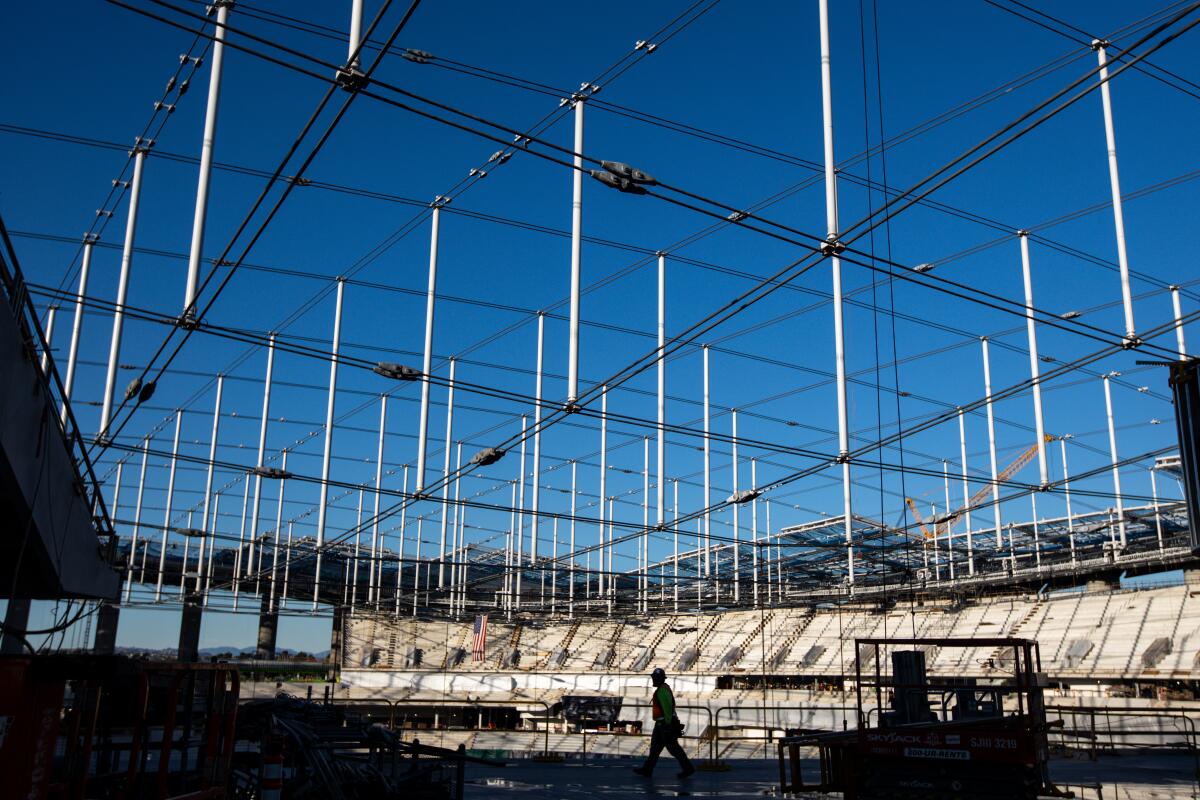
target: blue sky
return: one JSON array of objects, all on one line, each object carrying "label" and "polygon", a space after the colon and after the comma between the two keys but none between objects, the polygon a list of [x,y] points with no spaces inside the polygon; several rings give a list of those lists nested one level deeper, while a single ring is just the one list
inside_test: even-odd
[{"label": "blue sky", "polygon": [[[980,1],[912,3],[831,2],[836,152],[841,160],[1058,59],[1057,68],[851,169],[905,187],[1095,66],[1092,51]],[[327,349],[332,327],[332,281],[377,252],[346,289],[343,351],[369,359],[419,364],[430,226],[415,207],[305,186],[295,191],[246,261],[291,273],[242,269],[213,306],[210,322],[262,332],[278,329]],[[565,168],[520,153],[454,195],[442,226],[435,349],[440,375],[447,355],[460,355],[459,379],[529,395],[533,390],[535,310],[552,308],[568,293],[569,239],[468,216],[477,212],[569,231],[571,176]],[[821,126],[816,3],[723,1],[611,82],[603,81],[598,99],[819,163]],[[4,124],[127,145],[144,124],[191,36],[112,4],[31,4],[11,8],[4,47]],[[895,429],[897,414],[907,422],[983,396],[978,335],[999,336],[992,351],[994,386],[1007,387],[1029,376],[1022,319],[914,285],[866,290],[846,316],[851,428],[859,445]],[[398,44],[568,91],[592,79],[689,6],[682,3],[512,4],[427,2],[420,7]],[[728,432],[730,408],[741,408],[740,436],[835,452],[832,315],[817,295],[781,290],[712,332],[714,429]],[[1017,228],[1034,227],[1110,199],[1100,98],[1095,92],[937,193],[935,199]],[[125,163],[124,152],[0,130],[0,205],[31,281],[55,286],[74,273],[76,245],[28,235],[79,238]],[[460,182],[499,146],[361,97],[308,171],[310,179],[428,202]],[[154,430],[154,447],[167,448],[174,408],[185,407],[182,451],[206,456],[216,371],[227,372],[219,457],[234,464],[254,464],[264,352],[197,334],[122,435],[130,445]],[[585,152],[634,164],[673,184],[742,209],[810,178],[811,170],[588,108]],[[1168,446],[1174,435],[1164,377],[1123,352],[1045,387],[1046,430],[1071,435],[1071,472],[1097,468],[1108,458],[1100,371],[1124,372],[1113,393],[1122,456]],[[732,226],[678,249],[672,247],[713,220],[653,199],[618,194],[589,179],[584,186],[584,234],[764,277],[800,255],[799,247]],[[231,49],[226,58],[216,161],[271,171],[317,102],[324,86]],[[652,349],[655,311],[654,265],[635,252],[588,242],[583,251],[585,285],[619,274],[584,298],[581,376],[587,387]],[[936,263],[935,274],[1016,300],[1022,294],[1017,240],[1002,233],[929,208],[912,208],[858,246],[904,264]],[[1192,172],[1200,111],[1196,98],[1129,71],[1112,83],[1122,188],[1131,193]],[[1163,283],[1196,281],[1195,181],[1185,180],[1125,204],[1130,265],[1153,280],[1134,282],[1139,329],[1171,319]],[[391,57],[377,74],[407,89],[521,130],[555,110],[558,98]],[[295,446],[291,470],[319,475],[320,436],[325,404],[326,363],[281,353],[278,357],[268,451]],[[1082,319],[1109,332],[1121,329],[1118,276],[1112,269],[1035,242],[1032,249],[1035,305],[1055,313],[1092,309]],[[153,155],[147,161],[137,245],[149,251],[187,253],[196,180],[196,166]],[[372,481],[379,392],[393,387],[369,372],[340,370],[333,479],[363,484]],[[258,1],[235,9],[229,23],[339,64],[345,45],[263,19],[276,12],[343,30],[350,4]],[[680,331],[752,284],[748,279],[668,259],[668,334]],[[565,487],[572,457],[592,503],[598,486],[595,421],[578,418],[543,437],[543,484]],[[855,502],[858,513],[899,522],[904,494],[941,505],[941,480],[857,468]],[[515,433],[530,406],[462,393],[453,436],[468,454]],[[171,315],[181,309],[185,260],[142,251],[136,255],[128,303]],[[259,177],[215,172],[205,259],[219,255],[262,185]],[[774,528],[841,510],[836,470],[770,493]],[[644,427],[616,425],[610,437],[610,494],[630,492],[617,515],[641,521],[641,474]],[[95,429],[111,322],[99,313],[86,316],[77,398],[84,428]],[[399,490],[402,465],[415,463],[416,391],[405,387],[390,404],[385,485]],[[204,68],[175,108],[154,150],[196,156],[208,76]],[[1117,260],[1111,212],[1102,208],[1040,232],[1106,263]],[[1046,10],[1090,33],[1106,34],[1155,9],[1114,2],[1058,2]],[[700,354],[688,348],[668,366],[669,421],[694,424],[700,412]],[[996,405],[1002,465],[1033,443],[1031,402],[1027,393]],[[770,204],[765,217],[823,236],[824,197],[819,184]],[[96,252],[89,295],[113,299],[126,206],[120,204]],[[957,426],[950,423],[905,439],[906,464],[958,463]],[[700,507],[698,440],[671,439],[667,475],[679,478],[681,511]],[[124,617],[121,643],[173,643],[176,611],[154,609]],[[547,320],[546,397],[565,395],[566,323]],[[654,376],[650,370],[610,397],[610,411],[652,419]],[[512,457],[464,483],[462,491],[505,504],[518,459]],[[167,332],[162,325],[133,321],[126,328],[121,364],[142,365]],[[1087,337],[1041,326],[1040,352],[1065,361],[1100,347]],[[1152,56],[1153,63],[1200,81],[1191,33]],[[204,644],[249,644],[253,618],[210,616]],[[742,447],[763,484],[812,463]],[[288,489],[287,513],[300,533],[313,533],[315,486]],[[329,623],[296,620],[281,635],[282,646],[322,649]],[[199,501],[204,472],[191,467],[178,473],[174,525]],[[843,224],[856,221],[881,199],[843,180],[839,196]],[[978,413],[966,419],[971,474],[986,472],[987,430]],[[238,535],[240,474],[223,474],[222,530]],[[152,459],[145,514],[160,521],[167,482],[163,459]],[[430,469],[441,469],[445,390],[434,388]],[[508,515],[471,516],[468,540],[495,543]],[[330,536],[354,523],[354,498],[334,494]],[[731,488],[730,456],[723,446],[714,457],[714,500]],[[1122,474],[1127,494],[1149,494],[1148,472],[1131,467]],[[804,290],[829,292],[829,271],[818,267],[796,282]],[[871,286],[872,272],[846,264],[847,291]],[[570,118],[549,126],[543,138],[570,147]],[[118,517],[130,514],[134,469],[126,468]],[[1042,516],[1063,513],[1058,497],[1038,498]],[[69,329],[63,314],[53,344],[63,358]],[[1005,509],[1006,520],[1028,518],[1027,499]],[[545,491],[545,507],[565,511],[566,495]],[[121,453],[111,450],[100,461],[109,481]],[[594,526],[579,526],[580,544],[595,542]],[[400,230],[410,231],[380,253],[374,248]],[[274,524],[274,486],[262,506]],[[1103,500],[1080,498],[1076,507],[1105,507]],[[720,513],[713,528],[728,531],[728,512]],[[1086,488],[1111,488],[1103,475]]]}]

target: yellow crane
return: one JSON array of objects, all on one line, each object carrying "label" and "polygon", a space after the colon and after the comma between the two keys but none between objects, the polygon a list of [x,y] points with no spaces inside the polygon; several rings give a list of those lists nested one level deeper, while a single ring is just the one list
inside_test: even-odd
[{"label": "yellow crane", "polygon": [[[933,534],[929,531],[912,498],[906,497],[905,500],[926,539],[947,535],[963,514],[980,506],[994,491],[998,491],[998,486],[989,483],[972,495],[964,506],[944,516],[936,525]],[[1035,443],[997,474],[997,484],[1006,481],[1015,475],[1035,457],[1041,443]],[[1055,439],[1051,434],[1044,434],[1044,442],[1049,443]]]}]

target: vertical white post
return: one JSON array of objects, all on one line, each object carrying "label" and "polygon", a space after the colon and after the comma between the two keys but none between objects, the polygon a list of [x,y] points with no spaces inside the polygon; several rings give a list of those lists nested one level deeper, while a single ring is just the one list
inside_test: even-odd
[{"label": "vertical white post", "polygon": [[656,494],[657,506],[657,525],[662,526],[665,521],[664,510],[665,474],[665,319],[666,262],[665,254],[660,252],[658,256],[657,332],[658,340],[657,377],[657,455],[658,474]]},{"label": "vertical white post", "polygon": [[239,532],[239,544],[233,567],[232,583],[233,603],[233,610],[237,611],[240,588],[240,579],[242,574],[243,552],[245,548],[246,526],[249,504],[249,479],[243,480],[244,488],[243,504]]},{"label": "vertical white post", "polygon": [[[540,311],[537,316],[536,369],[532,473],[531,522],[531,566],[537,568],[537,550],[540,531],[541,432],[542,414],[543,382],[544,330],[545,315]],[[544,573],[539,567],[539,601],[544,606]]]},{"label": "vertical white post", "polygon": [[412,605],[412,615],[415,617],[417,613],[420,593],[419,591],[420,583],[421,551],[423,542],[423,528],[424,516],[417,516],[417,526],[414,545],[415,549],[414,559]]},{"label": "vertical white post", "polygon": [[517,513],[517,481],[513,479],[511,483],[510,518],[509,530],[506,537],[505,560],[505,569],[503,585],[503,602],[509,619],[511,619],[512,611],[512,587],[515,581],[513,577],[514,553],[514,547],[516,539]]},{"label": "vertical white post", "polygon": [[[732,506],[733,528],[732,560],[733,600],[736,605],[740,599],[740,529],[739,512],[740,504],[735,502]],[[739,490],[739,463],[737,443],[737,409],[731,409],[731,426],[732,493],[735,498]]]},{"label": "vertical white post", "polygon": [[598,503],[599,521],[599,538],[597,587],[599,596],[603,596],[607,585],[604,567],[606,506],[607,498],[606,488],[607,482],[607,386],[603,386],[601,390],[600,454],[599,499]]},{"label": "vertical white post", "polygon": [[[139,538],[146,472],[147,468],[149,438],[143,440],[142,455],[139,474],[139,479],[131,544],[131,560],[135,557]],[[132,564],[125,596],[126,602],[130,601],[133,580]],[[145,556],[144,554],[139,574],[138,582],[144,581]]]},{"label": "vertical white post", "polygon": [[556,515],[552,522],[552,546],[551,569],[551,611],[552,615],[556,613],[557,585],[556,586],[557,575],[558,541],[558,518]]},{"label": "vertical white post", "polygon": [[229,10],[233,5],[233,0],[217,0],[213,4],[216,8],[217,14],[210,59],[210,76],[199,166],[199,171],[182,319],[186,321],[194,321],[196,312],[196,293],[205,233],[209,188],[216,132],[226,30],[225,26]]},{"label": "vertical white post", "polygon": [[282,590],[282,601],[285,606],[288,599],[288,595],[290,575],[290,563],[293,535],[293,523],[289,520],[285,548],[285,555],[284,572]]},{"label": "vertical white post", "polygon": [[828,0],[819,0],[823,131],[827,235],[826,251],[830,258],[832,279],[838,423],[839,460],[842,464],[845,541],[847,548],[847,579],[849,587],[854,585],[854,552],[852,544],[852,514],[848,430],[847,391],[845,368],[843,301],[838,237],[839,229],[832,108],[830,34]]},{"label": "vertical white post", "polygon": [[327,517],[328,486],[332,446],[340,344],[342,315],[345,281],[339,277],[337,283],[334,323],[331,344],[330,371],[324,434],[324,444],[322,461],[321,482],[319,488],[318,515],[315,547],[316,551],[314,570],[312,608],[316,610],[319,597],[321,574]]},{"label": "vertical white post", "polygon": [[966,531],[965,536],[967,556],[968,575],[974,575],[972,528],[968,474],[964,413],[960,407],[958,415],[958,423],[960,438],[960,455],[962,482],[963,504],[965,511],[965,519]]},{"label": "vertical white post", "polygon": [[1022,266],[1027,334],[1033,400],[1040,482],[1039,486],[1044,490],[1048,485],[1049,481],[1039,370],[1039,362],[1036,333],[1036,327],[1033,314],[1033,299],[1028,238],[1028,231],[1018,231]]},{"label": "vertical white post", "polygon": [[[347,570],[349,602],[352,610],[357,603],[357,595],[361,536],[362,514],[364,495],[364,488],[360,486],[357,506],[353,557],[352,562],[352,569]],[[369,573],[374,574],[374,560],[369,563]],[[344,587],[343,596],[343,603],[346,603],[347,587]]]},{"label": "vertical white post", "polygon": [[144,161],[147,150],[139,142],[134,151],[134,165],[127,212],[127,219],[118,287],[115,300],[112,332],[100,423],[97,439],[102,441],[106,439],[111,420],[112,406],[122,338],[124,313],[132,262]]},{"label": "vertical white post", "polygon": [[446,537],[447,533],[449,509],[449,479],[452,445],[456,359],[450,358],[449,363],[449,378],[447,396],[446,426],[443,450],[442,502],[440,526],[438,577],[438,590],[445,589]]},{"label": "vertical white post", "polygon": [[[452,533],[454,545],[452,549],[455,554],[452,560],[451,576],[452,610],[461,610],[461,603],[465,600],[466,580],[465,518],[465,508],[460,505],[460,495],[461,477],[456,477],[454,484],[454,525]],[[456,442],[456,475],[460,475],[462,467],[462,441]]]},{"label": "vertical white post", "polygon": [[584,103],[582,95],[574,98],[575,123],[573,171],[571,269],[570,288],[568,379],[566,405],[571,408],[578,400],[578,364],[580,308],[582,228],[583,131]]},{"label": "vertical white post", "polygon": [[42,354],[40,361],[41,370],[45,373],[47,369],[51,351],[55,323],[58,309],[57,305],[52,304],[48,307],[47,316],[44,327],[45,341],[46,347]]},{"label": "vertical white post", "polygon": [[[678,613],[679,597],[679,537],[678,520],[679,514],[678,479],[674,479],[673,484],[672,524],[673,542],[673,610]],[[648,564],[649,557],[647,548],[646,559]]]},{"label": "vertical white post", "polygon": [[520,449],[518,503],[515,552],[515,569],[514,604],[517,609],[521,607],[524,549],[524,538],[525,516],[527,429],[528,415],[522,415],[521,426],[521,442]]},{"label": "vertical white post", "polygon": [[1065,446],[1065,441],[1068,435],[1065,435],[1059,438],[1061,455],[1063,467],[1063,486],[1066,508],[1069,542],[1072,566],[1075,562],[1075,539],[1073,527],[1073,516],[1071,506],[1069,482],[1069,473],[1068,464]]},{"label": "vertical white post", "polygon": [[1099,76],[1105,128],[1114,222],[1117,246],[1126,333],[1125,339],[1131,345],[1137,341],[1133,310],[1126,246],[1121,194],[1108,74],[1106,49],[1109,42],[1094,39],[1092,46],[1096,51],[1100,68]]},{"label": "vertical white post", "polygon": [[1003,549],[1003,537],[1000,506],[995,434],[988,339],[981,336],[985,390],[986,407],[993,502],[994,523],[995,527],[997,549]]},{"label": "vertical white post", "polygon": [[569,545],[570,557],[569,565],[568,612],[569,618],[573,618],[575,591],[576,549],[575,532],[576,528],[577,476],[577,461],[571,460],[571,469]]},{"label": "vertical white post", "polygon": [[704,496],[702,506],[704,510],[704,574],[706,578],[711,574],[711,517],[709,508],[711,504],[711,489],[710,382],[709,345],[703,345],[702,350],[703,372],[703,432],[704,436],[703,447],[703,482]]},{"label": "vertical white post", "polygon": [[1180,359],[1185,358],[1187,354],[1186,349],[1184,328],[1183,328],[1180,297],[1180,288],[1174,285],[1169,288],[1171,292],[1177,344],[1177,351]]},{"label": "vertical white post", "polygon": [[[263,401],[261,414],[257,460],[257,466],[265,466],[265,448],[270,406],[270,400],[276,339],[273,333],[268,340],[267,360],[264,381]],[[247,562],[244,576],[248,577],[253,569],[259,530],[259,523],[261,511],[261,492],[263,478],[256,473],[253,506]]]},{"label": "vertical white post", "polygon": [[216,378],[215,399],[208,462],[206,472],[203,513],[202,514],[202,530],[208,531],[215,463],[217,455],[217,444],[221,411],[223,390],[223,375],[218,374]]},{"label": "vertical white post", "polygon": [[79,285],[72,326],[72,332],[63,384],[63,405],[60,418],[65,422],[67,415],[67,407],[72,394],[84,313],[84,299],[87,293],[93,247],[97,238],[90,234],[84,238],[82,262],[79,280]]},{"label": "vertical white post", "polygon": [[649,465],[650,461],[649,452],[649,437],[643,437],[643,530],[637,541],[637,565],[636,569],[638,590],[638,609],[644,612],[648,610],[649,588],[649,575],[648,564],[644,556],[645,545],[647,540],[649,524]]},{"label": "vertical white post", "polygon": [[168,534],[171,529],[171,519],[176,468],[182,416],[182,410],[177,410],[176,414],[171,461],[168,476],[168,484],[165,505],[163,527],[161,536],[160,553],[157,574],[155,594],[155,602],[160,602],[163,584],[163,575],[169,538]]},{"label": "vertical white post", "polygon": [[221,496],[220,491],[214,494],[211,529],[206,532],[208,539],[208,561],[205,573],[203,603],[207,607],[210,594],[216,545],[217,528],[219,523],[219,507]]},{"label": "vertical white post", "polygon": [[379,546],[380,506],[382,486],[384,453],[388,398],[387,394],[380,394],[380,412],[375,479],[375,486],[370,556],[371,554],[371,567],[368,582],[368,600],[378,609],[381,592],[382,566],[381,550]]},{"label": "vertical white post", "polygon": [[1123,509],[1123,503],[1118,462],[1118,455],[1112,405],[1110,382],[1110,375],[1106,374],[1103,379],[1110,450],[1114,490],[1115,507],[1118,520],[1120,539],[1120,545],[1123,550],[1126,545],[1126,524]]},{"label": "vertical white post", "polygon": [[[286,480],[282,478],[279,482],[279,489],[277,499],[277,513],[274,527],[271,534],[271,560],[269,608],[275,610],[278,558],[278,554],[283,516],[285,497]],[[281,457],[281,469],[286,472],[287,468],[288,449],[283,449]],[[285,559],[289,558],[290,551],[285,554]],[[264,544],[260,546],[260,553],[265,544],[264,538]]]},{"label": "vertical white post", "polygon": [[1151,467],[1150,472],[1152,491],[1152,497],[1155,514],[1155,519],[1158,547],[1161,553],[1163,549],[1163,533],[1161,516],[1158,497],[1156,475],[1156,470]]},{"label": "vertical white post", "polygon": [[607,616],[611,617],[616,587],[616,581],[612,563],[613,557],[613,547],[612,543],[614,531],[613,499],[609,497],[607,518],[608,524],[608,531],[607,538],[609,543],[607,549],[607,559],[601,563],[601,570],[607,573],[606,612]]},{"label": "vertical white post", "polygon": [[359,58],[353,58],[356,50],[358,50],[361,39],[361,34],[363,11],[363,0],[352,0],[352,10],[349,30],[348,53],[348,66],[354,67],[358,66]]},{"label": "vertical white post", "polygon": [[[758,520],[758,501],[756,497],[751,503],[752,564],[753,598],[754,607],[758,607],[759,601],[759,543]],[[755,489],[757,484],[756,469],[756,459],[751,458],[751,491]]]},{"label": "vertical white post", "polygon": [[427,287],[423,358],[420,414],[418,436],[418,460],[415,483],[415,491],[419,496],[423,491],[425,484],[426,452],[427,445],[430,389],[429,379],[432,366],[432,353],[434,322],[440,218],[440,209],[444,202],[443,198],[439,197],[432,203],[430,250]]},{"label": "vertical white post", "polygon": [[394,615],[399,615],[406,539],[407,512],[409,496],[409,465],[405,464],[403,468],[402,485],[402,493],[405,501],[401,505],[401,515],[400,532],[397,559],[397,567],[396,590],[394,601]]},{"label": "vertical white post", "polygon": [[[950,497],[949,464],[948,460],[943,459],[944,498],[946,521],[942,526],[945,531],[945,540],[950,581],[955,579],[955,571],[952,526],[948,519],[951,511]],[[935,538],[939,526],[935,526]]]},{"label": "vertical white post", "polygon": [[1034,545],[1035,557],[1035,566],[1040,570],[1041,562],[1040,537],[1038,515],[1036,500],[1036,493],[1030,494],[1031,503],[1032,521]]}]

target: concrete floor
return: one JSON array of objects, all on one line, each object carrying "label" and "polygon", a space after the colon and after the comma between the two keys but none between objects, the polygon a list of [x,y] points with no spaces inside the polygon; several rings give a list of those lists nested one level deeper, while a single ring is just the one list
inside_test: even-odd
[{"label": "concrete floor", "polygon": [[[524,800],[569,800],[579,798],[618,800],[649,797],[778,798],[778,770],[774,760],[732,761],[730,772],[699,772],[685,780],[676,779],[677,764],[665,755],[652,778],[643,778],[630,772],[640,761],[631,759],[570,760],[562,763],[541,763],[525,760],[508,761],[505,767],[470,766],[467,774],[466,799],[509,798]],[[1094,762],[1086,760],[1054,760],[1051,770],[1055,780],[1085,800],[1179,800],[1196,797],[1194,757],[1174,754],[1109,756]],[[816,771],[816,763],[804,765],[809,775]]]}]

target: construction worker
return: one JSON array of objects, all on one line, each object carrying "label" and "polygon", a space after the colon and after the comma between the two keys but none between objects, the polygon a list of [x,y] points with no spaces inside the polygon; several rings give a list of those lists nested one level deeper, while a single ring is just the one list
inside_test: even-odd
[{"label": "construction worker", "polygon": [[648,757],[643,765],[634,769],[635,774],[650,776],[664,747],[679,763],[681,770],[678,774],[678,778],[687,778],[696,771],[679,742],[679,737],[682,733],[683,726],[676,714],[673,694],[666,682],[666,676],[663,668],[655,668],[650,675],[654,690],[652,696],[652,713],[654,725]]}]

